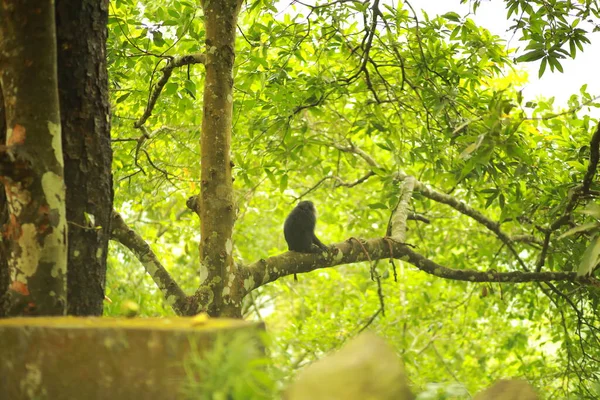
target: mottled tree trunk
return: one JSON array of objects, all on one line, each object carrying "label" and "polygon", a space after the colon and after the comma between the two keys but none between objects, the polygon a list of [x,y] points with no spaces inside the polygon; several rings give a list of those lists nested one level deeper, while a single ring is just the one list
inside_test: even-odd
[{"label": "mottled tree trunk", "polygon": [[75,315],[102,315],[103,307],[107,254],[113,198],[111,167],[112,155],[110,140],[110,118],[106,56],[108,1],[85,0],[81,1],[56,0],[56,20],[58,59],[58,76],[65,171],[67,218],[69,224],[68,245],[68,313]]},{"label": "mottled tree trunk", "polygon": [[[5,317],[7,308],[4,303],[8,287],[10,282],[10,278],[8,264],[8,258],[9,252],[8,243],[6,239],[8,216],[8,205],[4,185],[0,182],[0,234],[2,239],[0,242],[0,318]],[[1,87],[0,88],[0,143],[6,143],[6,126],[4,102]]]},{"label": "mottled tree trunk", "polygon": [[241,0],[228,0],[212,1],[203,0],[206,36],[206,49],[204,103],[201,142],[201,177],[202,181],[200,199],[201,234],[200,253],[203,284],[197,293],[197,297],[201,305],[210,315],[221,316],[241,317],[241,298],[239,294],[239,282],[234,278],[237,274],[232,256],[232,234],[235,214],[230,155],[232,124],[233,94],[233,67],[235,56],[235,37],[237,17],[241,4]]},{"label": "mottled tree trunk", "polygon": [[12,167],[4,169],[2,178],[9,206],[9,221],[7,237],[11,247],[8,262],[10,270],[10,287],[8,291],[9,314],[60,315],[66,313],[67,233],[59,104],[57,84],[54,3],[50,0],[5,0],[0,5],[0,80],[2,87],[6,115],[7,135],[5,153],[12,162]]}]

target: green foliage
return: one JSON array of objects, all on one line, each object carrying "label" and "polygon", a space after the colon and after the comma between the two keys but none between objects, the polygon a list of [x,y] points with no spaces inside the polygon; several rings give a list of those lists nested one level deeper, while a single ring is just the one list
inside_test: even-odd
[{"label": "green foliage", "polygon": [[116,246],[111,246],[112,250],[109,255],[107,280],[105,293],[108,298],[104,303],[104,315],[109,316],[118,316],[125,317],[130,311],[128,304],[132,303],[137,305],[139,309],[139,316],[145,317],[168,316],[174,316],[175,314],[172,309],[164,301],[163,296],[152,280],[138,264],[135,258],[125,252],[117,252]]},{"label": "green foliage", "polygon": [[[595,1],[585,1],[577,2],[557,0],[546,1],[536,0],[506,0],[507,18],[513,18],[515,23],[510,30],[519,31],[522,35],[521,40],[527,42],[526,53],[517,58],[517,62],[530,62],[540,60],[539,77],[543,75],[549,64],[551,71],[557,70],[563,73],[563,68],[559,60],[576,57],[578,51],[583,51],[585,44],[589,44],[588,31],[579,25],[584,20],[591,28],[595,32],[600,30],[600,25],[597,20],[600,15],[600,5]],[[477,9],[481,1],[477,0],[473,4],[473,10]],[[467,0],[461,0],[464,4]]]},{"label": "green foliage", "polygon": [[[485,227],[450,208],[415,193],[411,210],[428,218],[429,224],[410,220],[407,240],[422,255],[450,268],[505,271],[536,270],[545,229],[564,214],[566,201],[587,170],[598,102],[584,87],[572,96],[565,110],[555,106],[552,99],[523,99],[524,76],[512,64],[504,42],[468,18],[452,11],[440,16],[416,15],[407,3],[394,8],[381,1],[374,37],[365,63],[367,28],[373,23],[372,5],[359,0],[310,9],[297,4],[282,9],[271,1],[251,1],[241,10],[236,52],[232,153],[238,214],[234,235],[236,263],[249,263],[287,250],[282,233],[283,219],[300,196],[314,201],[319,212],[318,235],[326,244],[357,237],[382,237],[400,192],[396,172],[406,173],[478,210],[512,236],[535,236],[537,242],[514,241],[514,253]],[[287,278],[258,289],[248,301],[247,318],[263,318],[276,339],[275,363],[289,378],[300,367],[334,349],[367,325],[385,336],[400,352],[418,392],[448,397],[465,388],[471,395],[501,377],[524,376],[549,397],[591,398],[598,377],[600,295],[596,290],[567,282],[555,285],[466,284],[428,276],[408,264],[379,262],[386,315],[381,314],[377,284],[370,279],[370,265],[364,263],[300,275],[298,284]],[[147,241],[172,275],[191,294],[199,285],[198,262],[199,221],[184,205],[187,197],[199,193],[203,71],[201,64],[175,69],[145,125],[149,133],[146,139],[132,124],[141,116],[168,57],[203,51],[202,9],[188,1],[134,2],[122,0],[111,3],[109,55],[112,92],[116,207]],[[520,61],[542,60],[543,68],[560,69],[562,57],[574,57],[587,40],[572,19],[564,18],[567,2],[554,1],[555,9],[535,2],[507,1],[510,14],[529,16],[518,21],[530,50]],[[139,264],[124,248],[113,246],[110,257],[107,315],[120,315],[123,301],[136,301],[143,316],[170,313],[160,294]],[[584,256],[597,235],[594,215],[574,211],[569,222],[553,235],[542,271],[592,271],[598,258],[595,250]],[[592,5],[571,5],[582,21]],[[581,212],[592,199],[580,199],[575,210]],[[224,374],[241,374],[227,363]]]},{"label": "green foliage", "polygon": [[210,351],[200,354],[197,343],[190,341],[191,350],[183,364],[187,377],[182,384],[181,393],[183,399],[214,400],[246,400],[272,399],[277,397],[276,373],[269,359],[264,356],[261,351],[266,341],[266,335],[263,342],[252,335],[242,333],[234,335],[222,335],[217,337]]},{"label": "green foliage", "polygon": [[417,396],[417,400],[439,400],[454,399],[469,398],[468,393],[462,385],[454,383],[456,384],[428,384],[424,391]]}]

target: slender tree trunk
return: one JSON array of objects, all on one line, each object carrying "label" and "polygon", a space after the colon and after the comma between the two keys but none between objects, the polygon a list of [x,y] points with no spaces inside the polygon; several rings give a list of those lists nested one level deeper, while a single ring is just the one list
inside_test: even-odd
[{"label": "slender tree trunk", "polygon": [[241,301],[237,301],[239,283],[234,278],[237,274],[232,256],[232,234],[235,214],[230,155],[233,100],[233,69],[235,54],[235,35],[237,19],[242,0],[203,1],[206,35],[206,50],[204,102],[201,142],[201,171],[202,185],[200,199],[201,237],[200,249],[203,284],[196,296],[210,315],[241,317]]},{"label": "slender tree trunk", "polygon": [[2,177],[9,206],[9,223],[7,239],[10,243],[10,253],[8,261],[10,271],[9,314],[60,315],[66,312],[67,252],[67,232],[59,104],[57,84],[54,5],[52,0],[5,0],[0,5],[0,80],[4,97],[7,131],[6,152],[14,162],[12,169],[6,168]]},{"label": "slender tree trunk", "polygon": [[56,18],[58,61],[58,77],[61,112],[62,138],[65,167],[66,199],[67,218],[69,226],[68,243],[68,313],[75,315],[102,315],[103,307],[107,255],[113,199],[112,177],[111,173],[112,151],[110,141],[110,118],[106,56],[108,0],[97,1],[89,0],[78,1],[56,0]]},{"label": "slender tree trunk", "polygon": [[[0,240],[0,318],[5,317],[8,304],[5,305],[7,291],[10,281],[8,262],[9,249],[7,240]],[[5,239],[7,231],[7,224],[9,215],[8,210],[8,205],[4,185],[0,182],[0,237]],[[0,88],[0,143],[6,143],[6,126],[4,102],[1,87]]]}]

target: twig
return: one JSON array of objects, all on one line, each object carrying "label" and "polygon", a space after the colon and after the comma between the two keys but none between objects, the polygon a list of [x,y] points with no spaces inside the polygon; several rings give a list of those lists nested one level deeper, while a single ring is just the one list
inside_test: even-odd
[{"label": "twig", "polygon": [[134,124],[134,128],[140,128],[146,121],[149,118],[161,92],[168,81],[174,69],[183,66],[193,64],[205,64],[205,54],[201,53],[196,53],[183,56],[178,56],[170,58],[166,66],[162,70],[162,75],[149,97],[149,100],[142,116]]},{"label": "twig", "polygon": [[597,96],[584,102],[578,106],[572,108],[562,112],[558,113],[551,114],[541,117],[529,117],[522,119],[525,120],[533,120],[544,121],[552,119],[575,112],[599,99],[600,99],[600,96]]},{"label": "twig", "polygon": [[336,180],[336,184],[335,182],[334,187],[339,187],[341,186],[351,188],[363,183],[371,177],[375,175],[374,171],[370,171],[362,177],[352,182],[345,182],[340,178],[336,176],[334,177]]},{"label": "twig", "polygon": [[382,308],[379,308],[370,318],[364,326],[359,329],[358,333],[361,333],[371,325],[379,314],[383,312]]}]

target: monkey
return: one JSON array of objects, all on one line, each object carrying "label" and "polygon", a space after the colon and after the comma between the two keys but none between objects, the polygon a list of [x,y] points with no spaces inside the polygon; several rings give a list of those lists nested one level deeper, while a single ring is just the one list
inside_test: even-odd
[{"label": "monkey", "polygon": [[[297,205],[290,213],[287,217],[284,224],[284,236],[288,246],[288,250],[303,253],[317,253],[323,251],[329,251],[327,247],[317,238],[314,232],[316,221],[316,209],[311,201],[300,201]],[[296,274],[294,274],[294,279],[297,280]]]},{"label": "monkey", "polygon": [[[288,245],[288,250],[303,253],[316,253],[322,251],[327,251],[328,249],[316,236],[314,232],[316,221],[316,209],[311,201],[301,201],[290,213],[286,219],[284,225],[284,233],[285,239]],[[313,247],[314,243],[318,248]]]}]

